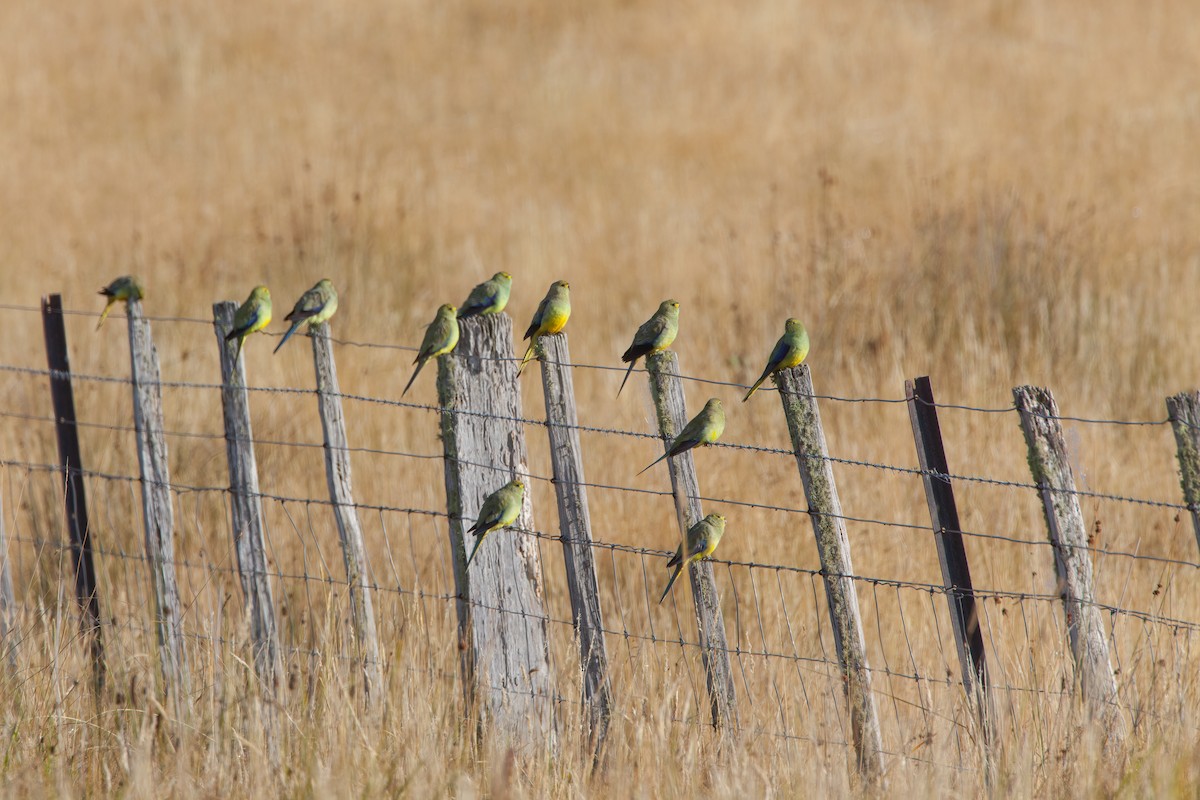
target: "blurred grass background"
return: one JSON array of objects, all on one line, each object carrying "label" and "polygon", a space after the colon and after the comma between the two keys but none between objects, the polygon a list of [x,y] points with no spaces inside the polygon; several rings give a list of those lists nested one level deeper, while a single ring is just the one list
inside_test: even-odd
[{"label": "blurred grass background", "polygon": [[[1200,26],[1191,4],[1031,1],[871,3],[487,2],[112,2],[94,5],[16,0],[0,5],[0,266],[7,303],[28,307],[59,290],[68,309],[100,311],[96,289],[120,273],[143,276],[149,315],[208,319],[211,304],[269,283],[279,318],[317,278],[332,277],[342,296],[333,331],[340,339],[415,346],[434,310],[499,269],[515,275],[510,312],[521,330],[551,280],[571,280],[574,311],[569,329],[575,361],[614,366],[635,329],[666,296],[682,303],[678,350],[685,375],[749,383],[790,315],[806,321],[817,391],[852,397],[901,397],[903,379],[931,374],[939,401],[1002,408],[1019,382],[1052,386],[1064,415],[1162,420],[1164,396],[1197,385],[1200,191]],[[281,791],[290,794],[583,794],[611,789],[612,774],[588,777],[575,762],[530,764],[479,751],[462,735],[456,687],[396,670],[387,735],[359,738],[341,703],[299,721]],[[118,726],[98,717],[57,751],[40,744],[65,712],[29,715],[13,699],[6,712],[15,741],[5,772],[13,790],[210,796],[273,768],[223,747],[232,712],[219,702],[194,726],[204,734],[173,759],[136,716]],[[658,692],[649,688],[613,750],[646,796],[767,792],[795,779],[833,793],[852,792],[840,754],[798,764],[779,749],[749,750],[708,768],[703,734],[648,710]],[[1122,430],[1071,426],[1081,489],[1178,501],[1171,436],[1165,428]],[[952,470],[1016,481],[1029,480],[1015,416],[943,414]],[[833,455],[914,466],[910,429],[902,406],[824,406]],[[794,463],[718,450],[697,457],[705,495],[804,507]],[[1175,515],[1084,501],[1085,516],[1110,547],[1196,561],[1189,526]],[[356,491],[364,503],[444,509],[438,463],[355,453]],[[806,520],[739,508],[719,556],[815,567]],[[850,530],[860,574],[939,582],[934,549],[921,532],[862,526]],[[348,408],[351,443],[388,451],[439,453],[434,415],[361,404]],[[1128,756],[1159,792],[1194,783],[1195,722],[1186,714],[1140,737]],[[846,514],[890,520],[926,520],[919,481],[837,467]],[[599,539],[672,548],[669,502],[612,492],[593,497]],[[965,527],[1044,539],[1035,496],[970,485],[959,489]],[[614,401],[618,372],[579,371],[576,386],[583,424],[652,431],[652,415],[643,387]],[[969,544],[977,584],[1052,593],[1048,550]],[[54,480],[8,469],[3,497],[10,535],[60,536]],[[166,381],[219,381],[210,329],[165,321],[154,328]],[[1015,792],[1087,794],[1103,783],[1087,759],[1064,767],[1032,744],[1009,762]],[[337,354],[344,392],[395,399],[409,370],[407,352],[344,347]],[[319,450],[266,446],[258,452],[264,492],[320,498],[325,490]],[[1196,619],[1200,604],[1180,588],[1166,610],[1149,588],[1166,580],[1156,564],[1099,568],[1100,597]],[[223,504],[180,497],[180,557],[231,564]],[[73,366],[86,374],[127,375],[127,350],[119,317],[94,335],[90,317],[68,317]],[[321,442],[310,397],[255,398],[255,435],[267,440]],[[585,436],[589,480],[623,485],[656,455],[657,443]],[[17,558],[18,598],[42,597],[46,665],[71,612],[38,556]],[[136,488],[93,487],[97,536],[135,552],[140,545]],[[770,395],[744,406],[722,388],[731,412],[726,439],[784,448],[787,430]],[[306,341],[272,355],[261,337],[246,347],[253,384],[311,387]],[[174,481],[222,486],[224,445],[219,439],[171,442]],[[166,390],[168,430],[221,433],[216,392]],[[137,474],[131,435],[84,430],[85,466],[102,472]],[[45,367],[37,315],[5,310],[4,364]],[[54,463],[52,428],[0,419],[4,457]],[[128,386],[77,384],[81,419],[128,426]],[[5,412],[49,414],[44,380],[4,373]],[[138,613],[141,585],[128,564],[106,563],[113,617]],[[409,526],[415,574],[444,556],[444,530]],[[197,627],[219,625],[222,596],[237,606],[236,580],[195,577],[193,595],[221,586]],[[958,786],[941,772],[897,771],[894,782],[939,792]],[[314,531],[331,547],[329,519],[297,523],[269,508],[275,530]],[[366,522],[377,576],[388,547],[382,518]],[[539,527],[555,530],[551,488],[534,486]],[[642,577],[602,564],[602,582],[638,592]],[[1176,715],[1197,697],[1182,676],[1170,688]],[[531,430],[531,471],[549,474],[543,441]],[[381,622],[381,635],[404,638],[408,610]],[[528,417],[542,414],[536,377],[523,384]],[[454,654],[428,644],[427,660],[453,674]],[[675,681],[641,661],[628,680]],[[688,384],[689,406],[697,410],[712,388]],[[941,635],[927,619],[913,636],[931,646]],[[412,394],[433,403],[433,379],[422,376]],[[301,548],[281,542],[279,561],[302,561]],[[140,661],[122,679],[154,672]],[[551,580],[549,604],[565,602]]]}]

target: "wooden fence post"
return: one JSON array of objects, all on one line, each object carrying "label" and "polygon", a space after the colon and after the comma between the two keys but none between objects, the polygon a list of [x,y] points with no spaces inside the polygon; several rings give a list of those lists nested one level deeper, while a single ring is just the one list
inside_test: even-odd
[{"label": "wooden fence post", "polygon": [[232,329],[238,303],[227,301],[213,304],[214,326],[221,362],[223,411],[231,496],[231,528],[253,644],[254,663],[264,697],[263,714],[268,746],[274,751],[275,700],[281,683],[282,671],[274,604],[265,551],[262,509],[254,447],[244,358],[238,358],[237,340],[226,341],[226,336]]},{"label": "wooden fence post", "polygon": [[541,560],[534,531],[530,490],[525,492],[522,512],[514,526],[490,534],[467,572],[468,528],[475,520],[485,497],[515,476],[528,475],[517,368],[512,348],[512,322],[502,313],[460,320],[461,337],[455,351],[438,359],[437,395],[442,408],[441,421],[450,541],[457,593],[461,660],[468,707],[478,709],[480,726],[488,724],[503,738],[538,748],[553,740],[553,685],[550,673]]},{"label": "wooden fence post", "polygon": [[4,522],[2,497],[0,497],[0,648],[4,650],[3,658],[10,676],[15,675],[17,667],[17,654],[19,643],[19,633],[14,623],[16,610]]},{"label": "wooden fence post", "polygon": [[1195,534],[1200,547],[1200,391],[1181,392],[1165,400],[1176,441],[1182,489],[1185,502],[1189,508]]},{"label": "wooden fence post", "polygon": [[375,621],[362,532],[353,495],[350,458],[339,386],[330,338],[330,325],[327,321],[310,332],[312,344],[319,408],[323,431],[327,483],[335,516],[344,559],[349,594],[351,618],[357,649],[356,658],[360,661],[366,696],[371,699],[382,699],[382,681]]},{"label": "wooden fence post", "polygon": [[42,318],[50,380],[51,399],[55,421],[59,461],[65,488],[65,514],[71,548],[71,558],[76,600],[81,610],[80,627],[84,640],[88,642],[92,661],[94,689],[98,692],[103,689],[106,671],[98,589],[91,545],[91,530],[89,525],[68,352],[60,294],[53,294],[42,298]]},{"label": "wooden fence post", "polygon": [[1089,544],[1056,403],[1049,389],[1030,386],[1014,387],[1013,394],[1027,445],[1029,466],[1040,493],[1050,541],[1054,550],[1059,592],[1062,597],[1070,643],[1076,666],[1078,685],[1093,714],[1102,720],[1108,747],[1119,743],[1125,738],[1125,723],[1120,710],[1117,686],[1110,659],[1108,642],[1101,613],[1096,603],[1092,564],[1088,550]]},{"label": "wooden fence post", "polygon": [[949,469],[930,381],[927,375],[905,383],[911,423],[936,544],[963,678],[964,689],[979,718],[981,737],[989,763],[993,734],[994,715],[986,664],[984,645],[953,487],[948,476]]},{"label": "wooden fence post", "polygon": [[881,780],[884,766],[881,734],[866,651],[849,543],[808,366],[800,366],[779,371],[774,375],[803,485],[818,549],[834,639],[849,704],[853,743],[857,752],[859,768],[869,780]]},{"label": "wooden fence post", "polygon": [[542,350],[541,369],[554,480],[568,589],[572,605],[572,615],[579,641],[584,701],[588,705],[592,736],[597,749],[604,743],[610,718],[612,698],[596,570],[593,556],[590,517],[581,454],[575,398],[570,370],[570,357],[566,332],[538,339]]},{"label": "wooden fence post", "polygon": [[181,608],[175,570],[173,537],[174,529],[167,447],[164,434],[160,365],[148,322],[144,317],[141,300],[131,299],[127,303],[134,414],[141,481],[146,549],[154,587],[156,623],[165,693],[174,701],[177,713],[181,711],[189,690],[187,656],[183,638]]},{"label": "wooden fence post", "polygon": [[[713,724],[727,732],[735,731],[738,724],[735,689],[723,617],[712,565],[706,561],[699,561],[687,570],[693,593],[702,657],[711,704]],[[673,351],[666,350],[646,357],[646,365],[649,373],[650,387],[660,433],[665,442],[669,443],[688,422],[677,357]],[[703,517],[698,481],[692,453],[688,451],[677,457],[667,459],[681,537],[685,537],[687,529]]]}]

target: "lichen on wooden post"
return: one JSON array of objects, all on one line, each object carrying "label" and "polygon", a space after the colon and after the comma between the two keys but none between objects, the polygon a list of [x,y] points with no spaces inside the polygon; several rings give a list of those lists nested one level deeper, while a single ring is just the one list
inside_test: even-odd
[{"label": "lichen on wooden post", "polygon": [[1093,716],[1104,726],[1107,748],[1117,744],[1126,737],[1125,722],[1119,706],[1118,690],[1110,659],[1109,646],[1101,612],[1097,604],[1088,539],[1057,406],[1049,389],[1031,386],[1023,386],[1012,389],[1027,446],[1029,467],[1040,494],[1058,577],[1058,590],[1063,602],[1070,645],[1076,667],[1076,683]]},{"label": "lichen on wooden post", "polygon": [[881,733],[865,645],[849,542],[808,366],[800,365],[774,374],[809,509],[809,514],[817,544],[836,650],[849,703],[852,735],[860,770],[871,780],[881,780],[884,768]]},{"label": "lichen on wooden post", "polygon": [[[735,731],[738,724],[735,688],[719,594],[711,564],[706,560],[694,563],[687,571],[694,598],[701,652],[710,699],[713,724],[727,732]],[[668,350],[648,356],[646,362],[659,430],[664,442],[671,442],[688,421],[676,353]],[[667,459],[681,540],[685,537],[687,529],[704,516],[700,501],[700,491],[692,453],[688,451],[676,457]]]},{"label": "lichen on wooden post", "polygon": [[1165,401],[1176,441],[1182,491],[1185,502],[1189,509],[1198,546],[1200,548],[1200,391],[1178,393]]},{"label": "lichen on wooden post", "polygon": [[440,406],[449,531],[457,595],[461,660],[467,704],[477,712],[481,729],[514,745],[542,748],[554,740],[553,710],[554,688],[550,673],[542,569],[533,523],[531,493],[527,487],[522,512],[512,527],[491,532],[467,571],[465,561],[474,538],[466,531],[476,519],[485,497],[516,476],[528,477],[527,454],[521,419],[521,401],[512,346],[512,322],[504,313],[460,320],[461,336],[455,351],[438,359],[437,389]]}]

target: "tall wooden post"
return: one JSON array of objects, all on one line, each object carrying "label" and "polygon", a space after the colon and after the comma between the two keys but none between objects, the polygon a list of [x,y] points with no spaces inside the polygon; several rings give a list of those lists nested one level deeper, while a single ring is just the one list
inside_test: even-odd
[{"label": "tall wooden post", "polygon": [[1126,733],[1102,615],[1097,606],[1089,544],[1056,403],[1049,389],[1030,386],[1014,388],[1013,393],[1027,445],[1029,465],[1034,482],[1038,485],[1053,551],[1070,643],[1077,671],[1077,684],[1093,714],[1104,726],[1108,747],[1122,742]]},{"label": "tall wooden post", "polygon": [[561,333],[539,339],[542,351],[541,368],[552,464],[568,589],[572,605],[572,616],[579,641],[584,700],[588,709],[592,735],[598,748],[604,742],[609,722],[612,700],[596,570],[592,548],[591,526],[579,438],[575,399],[570,370],[570,357],[566,333]]},{"label": "tall wooden post", "polygon": [[1200,391],[1181,392],[1165,400],[1176,441],[1181,483],[1184,499],[1189,509],[1197,542],[1200,547]]},{"label": "tall wooden post", "polygon": [[485,497],[516,476],[528,476],[526,444],[521,423],[521,403],[512,344],[512,322],[504,313],[460,320],[461,336],[455,352],[438,358],[438,383],[450,541],[458,599],[459,645],[468,705],[478,710],[479,724],[501,738],[530,747],[544,747],[554,739],[553,704],[554,688],[550,672],[541,562],[534,530],[530,492],[527,487],[522,512],[512,527],[491,533],[467,571],[467,554],[474,539],[466,530],[475,522]]},{"label": "tall wooden post", "polygon": [[127,303],[134,417],[137,439],[147,556],[152,575],[161,670],[166,694],[174,701],[177,713],[181,710],[189,689],[187,657],[183,638],[181,608],[176,578],[173,536],[174,526],[167,447],[164,432],[160,365],[148,322],[144,317],[141,300],[131,299]]},{"label": "tall wooden post", "polygon": [[327,482],[342,549],[350,600],[350,614],[365,693],[368,698],[378,700],[381,696],[382,684],[376,628],[362,532],[353,495],[350,458],[340,391],[330,339],[330,323],[326,322],[313,329],[310,334],[312,344],[319,408],[324,438],[324,448]]},{"label": "tall wooden post", "polygon": [[884,766],[881,734],[866,651],[848,538],[808,366],[801,365],[775,373],[774,382],[778,389],[809,508],[809,514],[817,544],[835,644],[849,703],[852,735],[860,769],[869,780],[881,780]]},{"label": "tall wooden post", "polygon": [[[711,564],[706,561],[695,562],[687,571],[693,594],[702,656],[710,698],[713,724],[727,731],[737,730],[736,694],[720,600]],[[671,442],[688,421],[676,354],[670,350],[646,357],[652,398],[655,406],[659,430],[665,442]],[[692,455],[691,451],[667,460],[682,542],[688,528],[703,517],[698,480]]]},{"label": "tall wooden post", "polygon": [[81,611],[80,628],[91,654],[94,688],[98,693],[104,686],[106,670],[97,581],[91,545],[91,531],[88,518],[69,359],[62,308],[61,295],[53,294],[42,298],[42,318],[50,380],[51,399],[55,421],[59,460],[65,488],[65,514],[71,549],[71,558],[76,600]]},{"label": "tall wooden post", "polygon": [[237,304],[227,301],[213,304],[214,326],[220,356],[222,379],[222,400],[228,465],[230,478],[232,534],[253,645],[254,664],[264,699],[262,710],[268,745],[274,751],[275,703],[282,676],[276,617],[264,543],[264,526],[251,421],[244,359],[237,356],[237,340],[225,341],[233,327]]},{"label": "tall wooden post", "polygon": [[939,559],[965,691],[979,718],[981,737],[990,764],[994,717],[982,634],[964,542],[936,407],[929,378],[920,377],[905,384],[910,417]]}]

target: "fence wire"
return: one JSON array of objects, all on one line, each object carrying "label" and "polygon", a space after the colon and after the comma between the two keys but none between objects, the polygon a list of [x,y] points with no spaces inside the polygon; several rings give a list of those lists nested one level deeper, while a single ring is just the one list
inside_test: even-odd
[{"label": "fence wire", "polygon": [[[856,547],[854,575],[827,576],[815,562],[802,495],[766,480],[739,480],[736,495],[723,490],[700,498],[706,506],[741,508],[754,521],[745,534],[753,558],[714,557],[737,692],[739,735],[821,753],[850,751],[848,713],[824,589],[826,578],[849,577],[857,587],[886,756],[893,761],[977,775],[982,767],[979,730],[966,695],[928,522],[921,522],[924,477],[952,480],[966,509],[975,501],[1013,509],[964,534],[970,546],[992,695],[1002,727],[1016,736],[1032,731],[1046,753],[1069,718],[1076,694],[1068,633],[1035,483],[992,475],[936,472],[886,460],[810,454],[753,442],[722,441],[712,456],[771,477],[794,474],[793,458],[823,458],[841,471],[846,522]],[[445,684],[458,683],[456,592],[440,481],[444,460],[428,415],[439,407],[368,393],[343,392],[341,400],[363,407],[360,435],[350,408],[351,439],[373,444],[347,448],[356,457],[412,478],[394,492],[404,503],[359,500],[379,632],[388,676]],[[1100,591],[1089,603],[1104,615],[1125,714],[1140,733],[1189,718],[1180,706],[1200,672],[1191,642],[1200,628],[1200,612],[1187,589],[1199,567],[1182,502],[1077,487],[1096,532],[1085,549],[1095,564]],[[672,526],[671,491],[619,480],[611,464],[595,464],[603,479],[586,482],[599,516],[593,547],[601,588],[611,681],[624,724],[639,724],[657,707],[672,724],[692,727],[712,724],[691,596],[679,589],[658,603],[673,545],[669,534],[647,544],[646,534]],[[308,692],[324,669],[350,667],[349,594],[323,474],[312,462],[327,446],[287,420],[246,441],[259,451],[268,567],[275,594],[288,686]],[[99,466],[84,469],[109,669],[121,679],[155,670],[152,595],[140,530],[139,473],[130,452],[134,426],[111,417],[131,385],[129,376],[89,367],[69,375],[79,391],[84,461]],[[163,381],[188,409],[188,424],[168,425],[175,477],[169,487],[176,516],[176,556],[188,646],[200,653],[241,653],[248,646],[223,465],[217,382]],[[4,487],[7,558],[18,591],[14,637],[30,641],[75,613],[68,588],[72,552],[63,535],[60,468],[53,457],[55,419],[47,412],[49,369],[4,363],[10,401],[0,411]],[[544,524],[511,532],[534,540],[541,556],[554,683],[550,701],[565,714],[578,703],[580,681],[572,615],[564,584],[560,536]],[[658,434],[610,426],[577,425],[585,449],[629,447]],[[311,388],[251,386],[250,393],[298,414],[314,393]],[[1168,420],[1122,420],[1061,416],[1061,421],[1134,434],[1170,424]],[[907,498],[892,505],[912,514],[904,520],[852,512],[871,493]],[[847,407],[875,406],[887,413],[906,399],[815,395],[819,400]],[[1104,529],[1144,530],[1131,548],[1104,544]],[[937,407],[971,415],[1016,414],[1015,409],[937,403]],[[387,426],[406,414],[410,445],[390,447]],[[519,423],[532,442],[547,423],[540,418],[479,415]],[[412,351],[407,345],[335,340],[342,349]],[[530,476],[547,496],[554,484],[531,449]],[[209,320],[151,317],[157,323],[212,327]],[[571,370],[624,371],[618,366],[573,363]],[[685,376],[682,380],[739,389],[741,384]],[[901,563],[884,563],[872,550],[902,554]],[[1143,552],[1143,542],[1174,543],[1159,553]],[[37,308],[0,304],[0,311],[41,313]],[[906,415],[894,414],[890,421],[904,430]]]}]

